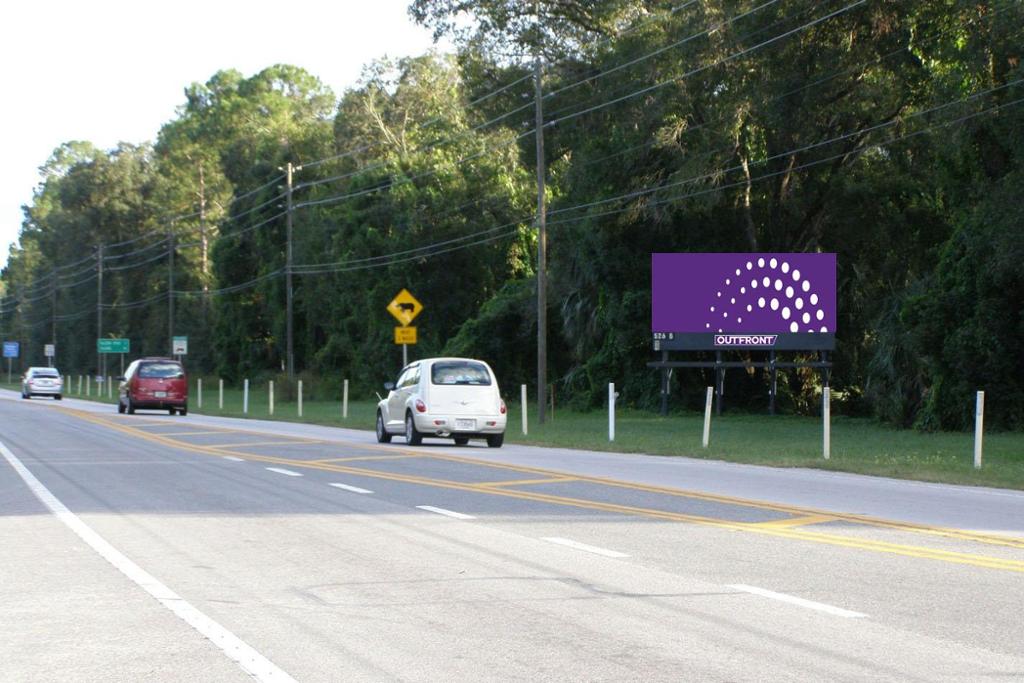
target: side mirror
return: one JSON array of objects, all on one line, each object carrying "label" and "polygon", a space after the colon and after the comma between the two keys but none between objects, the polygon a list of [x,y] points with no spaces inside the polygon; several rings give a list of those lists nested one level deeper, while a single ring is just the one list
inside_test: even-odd
[{"label": "side mirror", "polygon": [[385,382],[383,386],[384,386],[385,390],[390,391],[394,390],[395,386],[396,385],[392,382],[388,381],[389,382]]}]

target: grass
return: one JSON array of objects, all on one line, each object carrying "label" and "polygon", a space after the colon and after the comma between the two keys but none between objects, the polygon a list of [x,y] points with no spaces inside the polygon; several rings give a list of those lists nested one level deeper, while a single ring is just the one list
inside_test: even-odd
[{"label": "grass", "polygon": [[[519,402],[509,404],[509,424],[505,439],[508,443],[699,458],[782,467],[804,467],[925,481],[1024,489],[1024,433],[991,433],[984,436],[984,466],[976,471],[973,466],[973,433],[925,433],[895,429],[869,419],[832,417],[831,460],[822,458],[822,424],[820,418],[809,417],[732,414],[712,418],[710,447],[702,449],[703,414],[691,413],[663,417],[647,412],[620,409],[616,416],[616,440],[609,443],[607,411],[581,413],[560,409],[543,426],[538,423],[535,407],[530,409],[528,435],[522,435]],[[347,418],[343,418],[340,398],[331,401],[315,396],[304,401],[303,416],[299,418],[296,401],[284,401],[278,388],[273,416],[269,411],[268,389],[265,384],[251,387],[248,413],[243,412],[243,396],[240,388],[225,387],[222,409],[219,404],[216,379],[204,378],[203,405],[199,407],[195,379],[191,381],[190,410],[198,413],[245,418],[281,420],[373,430],[377,400],[350,400]],[[76,379],[66,396],[78,398]],[[103,395],[102,402],[117,403]],[[17,392],[20,385],[6,385]]]}]

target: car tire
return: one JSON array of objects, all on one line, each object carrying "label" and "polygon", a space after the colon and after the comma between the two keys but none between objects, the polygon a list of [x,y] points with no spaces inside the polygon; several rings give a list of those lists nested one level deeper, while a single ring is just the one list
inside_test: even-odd
[{"label": "car tire", "polygon": [[58,394],[54,396],[55,400],[60,401],[62,400],[62,395]]},{"label": "car tire", "polygon": [[27,400],[30,398],[30,395],[23,392],[21,398]]},{"label": "car tire", "polygon": [[405,427],[405,438],[408,445],[416,446],[422,444],[422,434],[416,429],[413,416],[411,412],[406,414]]},{"label": "car tire", "polygon": [[188,414],[188,410],[187,405],[178,410],[178,414],[181,416],[185,416]]},{"label": "car tire", "polygon": [[383,420],[382,413],[378,410],[376,420],[376,438],[379,443],[390,443],[392,439],[392,435],[387,432]]},{"label": "car tire", "polygon": [[130,396],[126,396],[126,410],[127,414],[131,415],[135,415],[135,407],[133,404]]},{"label": "car tire", "polygon": [[176,411],[174,408],[168,408],[168,412],[170,416],[174,416]]},{"label": "car tire", "polygon": [[463,446],[467,445],[469,441],[469,437],[463,436],[456,436],[458,437],[453,437],[455,445],[459,446]]},{"label": "car tire", "polygon": [[499,434],[489,435],[486,437],[488,447],[493,448],[500,448],[503,444],[504,437],[504,433]]},{"label": "car tire", "polygon": [[124,404],[123,402],[119,400],[118,403],[117,409],[119,414],[124,414],[126,409]]}]

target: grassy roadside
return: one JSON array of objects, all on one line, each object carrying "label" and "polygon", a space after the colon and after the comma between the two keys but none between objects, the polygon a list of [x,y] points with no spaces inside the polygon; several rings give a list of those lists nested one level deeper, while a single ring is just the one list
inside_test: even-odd
[{"label": "grassy roadside", "polygon": [[[979,470],[973,469],[973,433],[924,434],[907,430],[896,430],[868,419],[833,417],[831,460],[822,459],[822,426],[820,418],[732,414],[712,419],[710,448],[701,448],[703,415],[692,413],[663,417],[647,412],[619,410],[616,417],[616,441],[608,442],[608,417],[605,411],[578,413],[561,409],[544,425],[538,424],[535,408],[528,413],[529,435],[522,435],[520,405],[509,403],[508,443],[700,458],[783,467],[803,467],[927,481],[1024,489],[1024,433],[991,433],[984,436],[984,466]],[[282,400],[279,389],[273,416],[270,412],[267,385],[252,386],[247,414],[243,412],[242,390],[225,387],[221,409],[216,380],[205,379],[201,409],[194,379],[191,384],[190,411],[204,414],[257,419],[271,419],[373,430],[376,400],[349,401],[347,420],[343,419],[340,397],[336,400],[305,400],[301,419],[295,402]],[[66,396],[78,398],[76,381]],[[20,385],[4,385],[18,392]],[[100,401],[113,404],[104,394]]]}]

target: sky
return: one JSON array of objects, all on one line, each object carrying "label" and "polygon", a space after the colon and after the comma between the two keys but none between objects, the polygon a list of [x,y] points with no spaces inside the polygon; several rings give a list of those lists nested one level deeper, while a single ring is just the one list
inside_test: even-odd
[{"label": "sky", "polygon": [[0,269],[7,263],[10,244],[17,241],[23,216],[20,206],[30,204],[39,179],[38,169],[61,143],[82,139],[109,150],[122,141],[136,144],[154,140],[161,126],[176,117],[176,108],[184,103],[184,88],[194,82],[205,82],[218,71],[235,68],[247,77],[277,63],[296,64],[316,76],[339,95],[356,83],[364,65],[382,56],[397,57],[422,54],[433,47],[430,31],[414,24],[406,12],[410,0],[293,0],[289,1],[177,0],[173,3],[148,0],[49,0],[45,2],[16,2],[6,5],[0,37],[0,63],[5,64],[5,95],[0,108],[0,146],[5,158],[0,167]]}]

